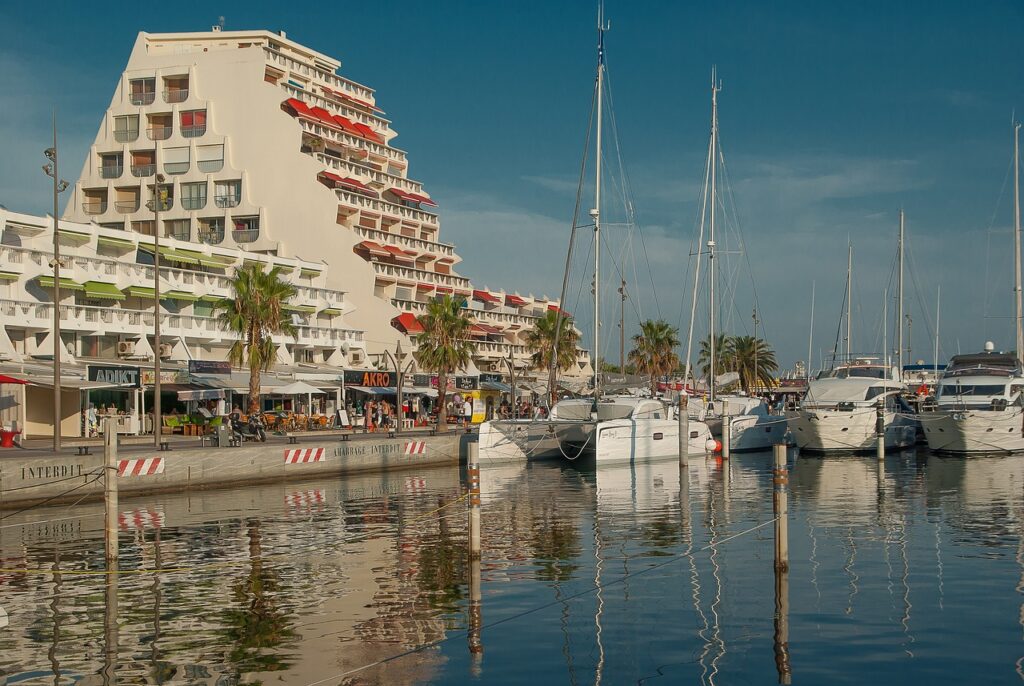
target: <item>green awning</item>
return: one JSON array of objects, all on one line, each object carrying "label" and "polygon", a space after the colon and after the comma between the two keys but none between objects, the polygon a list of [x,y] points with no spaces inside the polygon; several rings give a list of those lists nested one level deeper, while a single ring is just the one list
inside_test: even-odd
[{"label": "green awning", "polygon": [[93,281],[89,281],[84,284],[86,296],[90,298],[101,299],[121,300],[126,297],[124,293],[112,284]]},{"label": "green awning", "polygon": [[58,232],[63,235],[69,236],[78,239],[89,240],[91,236],[90,232],[69,229],[62,226],[58,228]]},{"label": "green awning", "polygon": [[17,273],[2,271],[0,271],[0,281],[16,281],[21,275]]},{"label": "green awning", "polygon": [[329,316],[339,316],[342,314],[342,310],[335,308],[325,308],[318,313]]},{"label": "green awning", "polygon": [[316,308],[312,306],[301,305],[297,305],[285,304],[282,309],[286,311],[306,313],[311,314],[316,312]]},{"label": "green awning", "polygon": [[174,250],[174,254],[178,257],[172,257],[169,259],[177,259],[178,261],[191,260],[203,266],[218,268],[222,268],[226,266],[222,260],[216,257],[207,255],[201,252],[197,251],[179,248]]},{"label": "green awning", "polygon": [[198,296],[182,291],[173,290],[161,294],[163,298],[189,302],[194,302],[199,300]]},{"label": "green awning", "polygon": [[279,272],[285,274],[290,274],[296,270],[294,266],[282,264],[277,264],[277,263],[272,266],[278,268]]},{"label": "green awning", "polygon": [[266,262],[259,260],[251,258],[243,258],[243,266],[256,265],[262,268],[266,266]]},{"label": "green awning", "polygon": [[98,244],[111,247],[124,248],[135,248],[135,243],[128,239],[117,238],[102,236],[98,236]]},{"label": "green awning", "polygon": [[229,296],[223,296],[212,294],[207,294],[200,297],[199,300],[203,302],[216,303]]},{"label": "green awning", "polygon": [[134,286],[129,286],[126,290],[128,295],[137,297],[150,299],[154,298],[154,287]]},{"label": "green awning", "polygon": [[[60,289],[65,290],[80,291],[85,290],[85,286],[69,278],[61,277],[60,280]],[[40,286],[44,288],[53,288],[53,276],[39,276],[36,279]]]},{"label": "green awning", "polygon": [[300,276],[305,277],[316,277],[320,275],[321,271],[316,269],[306,268],[300,268]]},{"label": "green awning", "polygon": [[217,262],[217,266],[224,266],[224,267],[232,265],[237,261],[237,258],[233,256],[214,253],[206,257],[211,260]]},{"label": "green awning", "polygon": [[192,252],[178,249],[161,247],[160,252],[163,259],[174,261],[184,264],[199,264],[200,260]]}]

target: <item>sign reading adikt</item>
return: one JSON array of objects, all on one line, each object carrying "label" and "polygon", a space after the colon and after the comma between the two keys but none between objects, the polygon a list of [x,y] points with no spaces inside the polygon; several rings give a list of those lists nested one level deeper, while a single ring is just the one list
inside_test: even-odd
[{"label": "sign reading adikt", "polygon": [[87,365],[88,380],[98,382],[124,387],[136,388],[140,387],[140,367],[125,366]]}]

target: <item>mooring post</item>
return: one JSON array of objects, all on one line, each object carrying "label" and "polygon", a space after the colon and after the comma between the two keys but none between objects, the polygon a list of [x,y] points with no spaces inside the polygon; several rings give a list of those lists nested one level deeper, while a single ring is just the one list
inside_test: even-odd
[{"label": "mooring post", "polygon": [[104,420],[104,498],[105,508],[104,531],[105,555],[109,567],[112,562],[115,567],[118,557],[118,491],[117,487],[118,471],[118,444],[117,419],[111,417]]},{"label": "mooring post", "polygon": [[788,572],[789,567],[788,544],[788,488],[787,447],[785,443],[778,443],[773,446],[773,509],[775,517],[775,570]]},{"label": "mooring post", "polygon": [[884,461],[885,453],[885,436],[884,413],[884,405],[880,401],[876,408],[876,420],[875,424],[876,438],[876,456],[879,461]]},{"label": "mooring post", "polygon": [[469,452],[467,469],[468,477],[470,512],[469,524],[470,534],[470,560],[479,559],[481,555],[481,541],[480,484],[479,444],[474,442],[469,444]]},{"label": "mooring post", "polygon": [[[722,456],[723,460],[727,460],[730,458],[731,450],[731,432],[732,416],[727,414],[723,416],[722,429]],[[727,407],[726,403],[723,401],[723,408]]]},{"label": "mooring post", "polygon": [[678,402],[677,414],[678,432],[679,460],[679,464],[684,467],[688,465],[689,430],[688,405],[688,397],[684,391],[680,391]]}]

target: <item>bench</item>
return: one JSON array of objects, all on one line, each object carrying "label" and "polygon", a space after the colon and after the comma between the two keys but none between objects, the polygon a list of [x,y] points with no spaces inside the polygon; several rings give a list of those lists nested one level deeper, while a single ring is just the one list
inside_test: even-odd
[{"label": "bench", "polygon": [[289,433],[285,435],[288,439],[288,443],[291,444],[297,444],[298,437],[294,434]]},{"label": "bench", "polygon": [[77,449],[77,455],[91,455],[90,448],[95,446],[96,447],[101,447],[95,444],[83,443],[65,443],[63,447],[73,447]]}]

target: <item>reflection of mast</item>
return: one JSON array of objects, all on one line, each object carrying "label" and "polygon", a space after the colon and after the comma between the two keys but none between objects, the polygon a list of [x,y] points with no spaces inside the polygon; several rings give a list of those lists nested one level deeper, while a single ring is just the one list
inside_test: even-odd
[{"label": "reflection of mast", "polygon": [[725,642],[722,638],[720,617],[718,610],[721,604],[723,586],[720,574],[721,568],[719,564],[717,546],[717,526],[712,495],[709,488],[709,525],[710,539],[709,544],[710,552],[709,559],[712,570],[712,575],[715,581],[715,596],[709,608],[713,619],[712,643],[717,646],[717,654],[711,659],[711,670],[708,676],[708,683],[713,685],[715,677],[719,671],[718,664],[726,652]]},{"label": "reflection of mast", "polygon": [[601,574],[603,563],[601,556],[601,540],[599,530],[599,514],[595,509],[594,530],[595,554],[595,582],[597,604],[594,618],[595,630],[595,638],[598,651],[598,659],[595,669],[595,677],[594,682],[595,686],[599,686],[602,680],[605,657],[602,639],[603,628],[601,622],[604,604],[601,580]]},{"label": "reflection of mast", "polygon": [[470,593],[469,612],[468,647],[472,657],[471,674],[475,677],[479,677],[481,672],[483,649],[481,634],[482,622],[481,566],[480,557],[471,556],[470,563],[470,576],[469,585]]},{"label": "reflection of mast", "polygon": [[154,634],[151,646],[153,667],[157,669],[157,660],[159,659],[158,644],[160,637],[160,607],[162,595],[161,588],[161,580],[159,571],[162,566],[161,541],[161,530],[159,526],[155,529],[154,546],[154,566],[157,571],[154,575],[152,591],[153,599],[154,603],[153,610]]},{"label": "reflection of mast", "polygon": [[102,674],[104,685],[116,684],[116,671],[118,660],[119,629],[118,624],[118,595],[119,573],[107,574],[104,592],[105,601],[104,624],[104,660]]},{"label": "reflection of mast", "polygon": [[[901,624],[909,643],[913,644],[916,641],[909,628],[910,615],[912,607],[910,600],[909,575],[909,563],[907,555],[906,523],[905,519],[901,522],[899,543],[903,564],[903,573],[901,579],[904,590],[903,598],[904,612],[901,618]],[[908,646],[903,649],[911,657],[915,656]]]},{"label": "reflection of mast", "polygon": [[846,614],[852,614],[854,598],[859,591],[857,584],[859,577],[854,570],[854,566],[856,555],[856,548],[852,534],[852,529],[848,529],[847,534],[847,538],[849,546],[849,555],[846,563],[843,568],[845,573],[850,577],[850,593],[848,597],[848,605],[846,610]]}]

